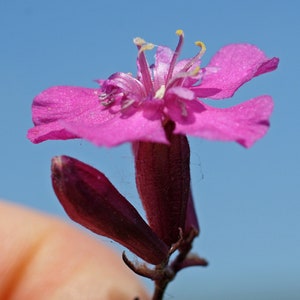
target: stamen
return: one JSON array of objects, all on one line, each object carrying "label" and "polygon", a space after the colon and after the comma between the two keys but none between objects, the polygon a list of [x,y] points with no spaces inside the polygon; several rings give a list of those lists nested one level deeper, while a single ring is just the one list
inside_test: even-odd
[{"label": "stamen", "polygon": [[104,93],[101,93],[98,97],[101,104],[106,107],[106,106],[110,106],[108,105],[112,104],[115,100],[114,96],[113,98],[113,93],[111,93],[107,94],[103,92]]},{"label": "stamen", "polygon": [[142,45],[140,49],[139,50],[138,56],[139,54],[140,56],[140,53],[146,50],[152,50],[155,46],[155,45],[151,43],[147,43],[147,44]]},{"label": "stamen", "polygon": [[148,50],[152,50],[154,47],[154,45],[150,43],[147,43],[141,38],[138,37],[133,40],[134,43],[137,47],[139,51],[138,52],[138,60],[140,67],[140,71],[142,76],[143,82],[146,92],[146,94],[151,95],[153,95],[153,85],[151,75],[149,69],[149,68],[145,55],[144,51]]},{"label": "stamen", "polygon": [[121,106],[121,109],[124,110],[132,105],[135,101],[136,100],[131,99],[127,99],[124,101],[123,102]]},{"label": "stamen", "polygon": [[133,39],[134,44],[137,46],[141,46],[147,42],[143,39],[139,37],[137,37]]},{"label": "stamen", "polygon": [[195,67],[195,68],[189,71],[181,71],[175,74],[172,78],[168,83],[167,88],[171,88],[170,87],[175,85],[176,82],[176,85],[179,85],[183,83],[185,78],[188,77],[192,77],[198,75],[200,71],[200,67],[198,66]]},{"label": "stamen", "polygon": [[201,58],[206,51],[206,47],[205,44],[201,41],[197,41],[196,40],[195,45],[200,47],[201,49],[200,53],[199,54]]},{"label": "stamen", "polygon": [[190,76],[194,76],[198,75],[198,74],[200,71],[200,66],[196,66],[195,69],[194,69],[187,73],[189,77]]},{"label": "stamen", "polygon": [[175,32],[178,36],[183,36],[184,33],[183,30],[179,29]]},{"label": "stamen", "polygon": [[166,89],[166,87],[167,86],[163,85],[156,91],[154,98],[158,99],[162,99],[164,97]]},{"label": "stamen", "polygon": [[181,71],[188,71],[189,68],[198,60],[203,56],[206,50],[206,47],[204,43],[200,41],[196,41],[195,44],[197,46],[201,48],[201,50],[199,51],[197,55],[196,55],[191,59],[190,60]]},{"label": "stamen", "polygon": [[179,40],[176,48],[172,58],[166,80],[166,85],[172,76],[174,70],[175,64],[179,55],[180,54],[183,43],[184,38],[184,34],[183,30],[180,29],[176,31],[176,33],[179,37]]}]

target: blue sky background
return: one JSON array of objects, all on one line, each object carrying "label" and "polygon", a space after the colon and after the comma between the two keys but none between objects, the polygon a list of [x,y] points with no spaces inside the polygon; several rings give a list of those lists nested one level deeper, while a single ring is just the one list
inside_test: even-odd
[{"label": "blue sky background", "polygon": [[[0,0],[0,135],[1,139],[0,158],[0,197],[60,216],[68,220],[51,189],[49,168],[51,157],[61,154],[73,156],[102,170],[128,199],[141,210],[141,206],[135,190],[133,164],[129,144],[112,149],[98,148],[84,141],[50,141],[35,146],[26,139],[26,130],[32,126],[30,108],[33,97],[44,89],[54,85],[71,85],[95,87],[94,79],[105,78],[116,71],[135,72],[136,49],[131,39],[139,35],[151,43],[168,45],[174,49],[177,42],[176,29],[183,29],[186,37],[182,57],[190,57],[198,51],[193,42],[200,39],[206,43],[207,50],[204,60],[204,65],[221,46],[231,43],[246,42],[255,44],[265,51],[269,57],[278,56],[281,61],[277,71],[259,77],[248,83],[237,92],[234,99],[224,102],[229,106],[262,94],[271,94],[275,102],[275,110],[271,120],[271,128],[266,137],[247,150],[234,143],[223,143],[191,138],[193,190],[202,230],[194,249],[209,260],[210,265],[207,269],[195,268],[182,271],[168,289],[166,299],[245,299],[289,299],[298,299],[300,271],[300,236],[299,232],[300,206],[300,163],[299,114],[300,110],[299,87],[300,62],[299,58],[300,38],[299,4],[295,1],[240,1],[236,0],[220,1],[153,1],[86,1]],[[152,283],[144,281],[150,289]]]}]

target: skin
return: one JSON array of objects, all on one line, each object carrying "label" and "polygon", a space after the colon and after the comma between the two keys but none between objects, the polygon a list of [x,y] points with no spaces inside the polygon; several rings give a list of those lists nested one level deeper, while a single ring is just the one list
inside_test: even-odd
[{"label": "skin", "polygon": [[149,298],[145,290],[132,272],[126,267],[121,259],[121,255],[116,253],[105,245],[100,243],[93,237],[73,227],[54,217],[39,213],[11,203],[0,200],[0,299],[13,300],[21,299],[26,300],[55,299],[120,300],[133,300],[136,296],[141,300],[148,300]]}]

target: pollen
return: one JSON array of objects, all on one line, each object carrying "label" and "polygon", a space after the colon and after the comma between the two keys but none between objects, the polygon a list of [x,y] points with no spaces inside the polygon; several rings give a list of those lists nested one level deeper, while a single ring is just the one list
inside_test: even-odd
[{"label": "pollen", "polygon": [[200,70],[200,66],[196,66],[194,70],[193,69],[189,75],[191,76],[195,76],[199,74]]},{"label": "pollen", "polygon": [[166,89],[166,86],[165,85],[161,85],[160,87],[156,92],[154,98],[158,99],[162,99],[164,97]]},{"label": "pollen", "polygon": [[202,56],[205,52],[206,51],[206,47],[204,43],[205,42],[200,41],[196,41],[195,44],[197,46],[201,48],[201,50],[199,54]]},{"label": "pollen", "polygon": [[140,49],[140,51],[152,50],[155,46],[155,45],[151,43],[147,43],[143,45]]},{"label": "pollen", "polygon": [[137,46],[141,46],[147,43],[146,42],[144,39],[143,39],[139,37],[137,37],[133,39],[134,44]]},{"label": "pollen", "polygon": [[184,34],[183,30],[179,29],[176,31],[176,35],[181,36]]},{"label": "pollen", "polygon": [[148,43],[143,39],[139,37],[135,37],[133,41],[136,46],[138,46],[139,52],[138,54],[147,50],[152,50],[155,46],[154,44],[150,43]]}]

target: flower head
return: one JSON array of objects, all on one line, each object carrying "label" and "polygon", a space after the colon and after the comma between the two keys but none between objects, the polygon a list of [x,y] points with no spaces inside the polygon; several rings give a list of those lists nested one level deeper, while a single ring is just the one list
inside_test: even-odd
[{"label": "flower head", "polygon": [[231,97],[240,86],[254,77],[276,69],[279,61],[277,58],[268,59],[263,52],[253,45],[245,44],[232,44],[222,48],[212,59],[206,68],[201,66],[201,58],[205,51],[205,46],[201,41],[195,44],[201,49],[193,58],[182,60],[178,60],[183,43],[184,35],[182,30],[177,30],[179,41],[175,51],[163,46],[157,46],[154,65],[148,65],[145,53],[155,47],[140,38],[135,38],[134,43],[138,48],[137,64],[138,70],[136,78],[130,74],[119,72],[112,75],[106,80],[98,80],[100,87],[95,89],[78,87],[58,86],[50,88],[42,92],[34,99],[32,108],[34,127],[28,131],[28,137],[32,142],[37,143],[50,139],[61,139],[84,138],[98,145],[113,146],[129,141],[148,141],[162,143],[169,143],[164,130],[164,124],[171,119],[175,124],[174,133],[227,141],[235,141],[249,148],[254,142],[265,134],[269,125],[269,117],[272,111],[273,103],[270,96],[260,96],[233,107],[222,109],[209,106],[201,100],[205,98],[218,99]]}]

